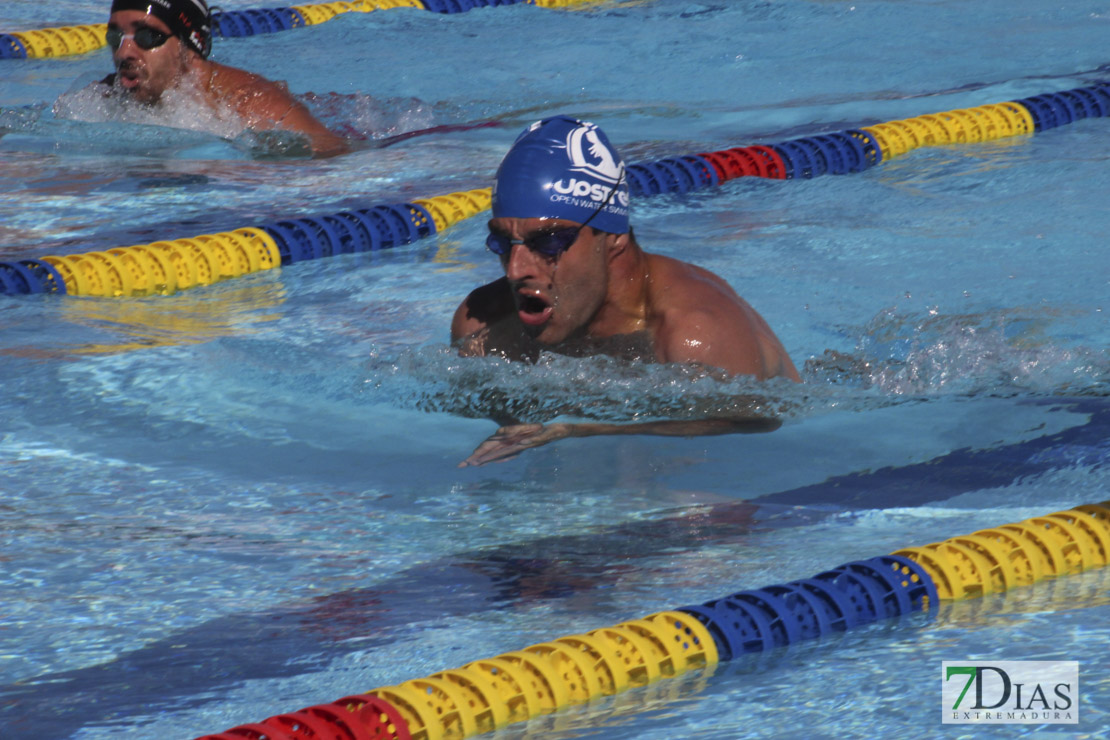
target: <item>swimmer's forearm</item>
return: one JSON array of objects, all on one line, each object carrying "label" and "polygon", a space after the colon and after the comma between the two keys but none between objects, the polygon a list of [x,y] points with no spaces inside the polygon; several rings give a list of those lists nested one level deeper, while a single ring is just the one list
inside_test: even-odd
[{"label": "swimmer's forearm", "polygon": [[691,421],[671,420],[628,424],[586,423],[517,424],[502,427],[475,449],[474,453],[461,463],[460,467],[476,466],[513,459],[523,451],[570,437],[581,437],[605,435],[631,435],[694,436],[770,432],[782,425],[778,418],[754,417],[712,418]]},{"label": "swimmer's forearm", "polygon": [[350,151],[350,145],[348,141],[329,132],[321,135],[310,136],[311,144],[314,156],[318,158],[325,158],[344,154]]},{"label": "swimmer's forearm", "polygon": [[288,107],[282,115],[271,117],[274,128],[298,132],[308,137],[314,157],[324,158],[346,153],[351,149],[348,141],[332,132],[313,116],[305,105],[290,98]]},{"label": "swimmer's forearm", "polygon": [[583,437],[605,435],[703,436],[708,436],[739,433],[766,433],[778,429],[782,423],[780,419],[768,417],[752,417],[748,418],[712,418],[696,420],[667,420],[625,424],[591,423],[564,424],[567,437]]}]

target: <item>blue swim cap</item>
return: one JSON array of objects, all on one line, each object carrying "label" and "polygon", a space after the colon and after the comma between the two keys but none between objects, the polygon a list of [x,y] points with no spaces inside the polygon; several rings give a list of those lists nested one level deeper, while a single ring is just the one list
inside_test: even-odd
[{"label": "blue swim cap", "polygon": [[559,218],[584,223],[604,232],[621,234],[629,231],[629,193],[624,163],[603,132],[594,124],[562,116],[557,116],[534,123],[518,137],[499,167],[492,195],[492,212],[494,217],[528,218]]}]

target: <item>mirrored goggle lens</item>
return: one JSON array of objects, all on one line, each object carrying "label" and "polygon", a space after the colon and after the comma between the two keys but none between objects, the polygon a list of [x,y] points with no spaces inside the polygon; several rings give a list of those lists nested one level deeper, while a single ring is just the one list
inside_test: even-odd
[{"label": "mirrored goggle lens", "polygon": [[151,28],[141,28],[131,35],[127,35],[118,29],[108,29],[105,36],[108,46],[113,50],[118,50],[125,39],[130,38],[134,40],[135,44],[145,51],[162,46],[171,36]]},{"label": "mirrored goggle lens", "polygon": [[[521,243],[531,250],[550,257],[558,256],[567,250],[577,238],[579,231],[579,227],[572,227],[555,231],[540,232],[531,235]],[[486,241],[487,249],[500,256],[508,255],[514,242],[511,238],[504,234],[490,233]]]}]

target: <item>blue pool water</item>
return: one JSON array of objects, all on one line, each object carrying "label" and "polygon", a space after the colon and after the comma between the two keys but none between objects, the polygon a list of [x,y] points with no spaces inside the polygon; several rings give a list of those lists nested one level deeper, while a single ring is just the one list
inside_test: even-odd
[{"label": "blue pool water", "polygon": [[[446,344],[450,313],[469,289],[498,275],[479,216],[404,249],[304,263],[166,297],[121,300],[0,295],[0,738],[190,738],[559,637],[1048,512],[1110,499],[1109,259],[1110,121],[1091,118],[1024,139],[917,150],[860,174],[793,181],[737,180],[711,190],[637,200],[632,219],[645,248],[693,261],[723,275],[773,326],[806,379],[805,385],[717,383],[671,368],[549,358],[534,367],[456,358]],[[485,187],[515,133],[537,117],[562,111],[599,122],[630,162],[761,143],[1079,87],[1110,77],[1105,48],[1110,11],[1100,2],[730,2],[611,2],[572,12],[513,5],[448,16],[407,9],[346,15],[314,28],[216,43],[215,59],[284,80],[330,125],[354,137],[356,151],[329,161],[251,157],[247,140],[53,110],[55,101],[108,71],[109,55],[0,62],[0,260],[90,251]],[[1104,735],[1110,722],[1110,574],[1096,570],[728,664],[498,731],[497,738],[964,737],[972,729],[940,725],[940,661],[982,659],[1081,661],[1080,725],[974,728],[975,737],[1074,737]],[[567,440],[485,469],[455,468],[507,412],[526,418],[645,418],[716,411],[755,389],[775,399],[787,422],[772,435],[687,439],[632,437]],[[104,21],[100,0],[4,0],[0,31]],[[494,121],[497,126],[382,143],[391,136],[432,126]]]}]

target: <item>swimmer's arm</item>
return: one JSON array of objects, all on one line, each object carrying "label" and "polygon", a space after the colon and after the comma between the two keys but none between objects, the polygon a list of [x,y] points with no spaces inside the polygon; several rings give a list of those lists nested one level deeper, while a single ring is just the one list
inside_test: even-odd
[{"label": "swimmer's arm", "polygon": [[347,140],[334,134],[313,116],[303,104],[293,101],[292,105],[285,114],[276,120],[280,128],[299,132],[305,134],[309,138],[314,157],[330,157],[345,153],[350,150]]},{"label": "swimmer's arm", "polygon": [[800,376],[780,342],[768,325],[754,310],[741,301],[735,308],[726,304],[726,310],[688,310],[669,314],[656,334],[656,346],[660,362],[692,364],[719,369],[730,375],[749,375],[761,380],[782,376],[799,383]]},{"label": "swimmer's arm", "polygon": [[[566,438],[608,435],[701,436],[743,433],[767,433],[781,427],[781,420],[761,413],[754,407],[749,411],[739,409],[731,415],[689,420],[665,420],[635,423],[581,423],[523,424],[502,427],[478,447],[459,467],[475,466],[512,459],[525,450]],[[773,362],[765,364],[767,355],[757,343],[758,339],[753,331],[744,332],[745,326],[725,323],[712,313],[687,311],[666,327],[671,333],[661,332],[655,335],[660,361],[702,365],[708,372],[723,371],[727,375],[751,375],[761,379],[780,375],[798,381],[797,374],[785,353],[771,352]],[[781,346],[771,333],[772,350]]]},{"label": "swimmer's arm", "polygon": [[773,431],[781,427],[781,419],[754,415],[748,416],[725,417],[694,420],[666,420],[628,424],[592,423],[521,424],[502,427],[478,447],[459,467],[478,466],[493,462],[503,462],[514,458],[525,450],[570,437],[580,437],[618,435],[691,436],[709,436],[740,433],[764,433]]},{"label": "swimmer's arm", "polygon": [[308,139],[315,157],[330,157],[349,151],[348,142],[330,131],[310,113],[306,106],[295,99],[283,86],[254,74],[221,66],[219,70],[221,85],[236,83],[231,94],[231,101],[237,113],[249,129],[261,130],[278,129],[304,134]]},{"label": "swimmer's arm", "polygon": [[457,348],[460,357],[480,357],[485,355],[485,347],[488,336],[488,326],[474,317],[468,306],[469,298],[458,306],[453,318],[451,328],[451,344]]},{"label": "swimmer's arm", "polygon": [[474,289],[457,308],[451,324],[451,341],[462,357],[475,357],[486,356],[491,350],[506,349],[490,346],[497,343],[491,335],[491,327],[502,326],[514,311],[506,280],[502,278]]}]

